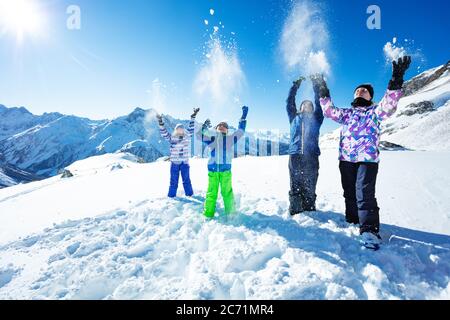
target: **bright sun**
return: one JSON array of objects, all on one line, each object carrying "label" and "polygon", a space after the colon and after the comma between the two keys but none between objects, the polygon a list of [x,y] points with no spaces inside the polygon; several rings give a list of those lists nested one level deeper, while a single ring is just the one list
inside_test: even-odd
[{"label": "bright sun", "polygon": [[21,42],[25,35],[37,35],[41,31],[44,20],[41,13],[36,3],[36,0],[0,0],[0,30],[5,33],[15,33],[18,40]]}]

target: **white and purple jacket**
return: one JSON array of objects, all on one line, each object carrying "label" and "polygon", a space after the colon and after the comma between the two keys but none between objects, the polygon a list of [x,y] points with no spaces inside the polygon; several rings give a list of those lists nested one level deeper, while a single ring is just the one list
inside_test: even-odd
[{"label": "white and purple jacket", "polygon": [[360,162],[366,162],[379,163],[379,147],[381,130],[380,126],[382,121],[392,116],[397,110],[398,103],[403,94],[401,90],[387,90],[386,94],[379,104],[369,107],[356,107],[345,109],[335,107],[330,98],[319,99],[324,112],[324,116],[342,124],[340,142],[340,151],[339,160],[355,163]]},{"label": "white and purple jacket", "polygon": [[182,164],[180,163],[188,164],[191,156],[191,138],[194,132],[195,124],[195,119],[191,119],[191,120],[184,136],[172,136],[167,130],[164,126],[160,126],[160,130],[161,136],[169,142],[170,146],[170,161],[177,164]]}]

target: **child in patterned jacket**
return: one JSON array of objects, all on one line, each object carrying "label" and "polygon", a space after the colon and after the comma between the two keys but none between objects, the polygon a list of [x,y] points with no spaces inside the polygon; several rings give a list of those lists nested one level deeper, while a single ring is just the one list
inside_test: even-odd
[{"label": "child in patterned jacket", "polygon": [[181,175],[186,196],[190,197],[193,196],[193,190],[190,175],[189,159],[191,154],[191,138],[194,132],[195,122],[195,118],[200,110],[198,107],[191,116],[191,120],[189,126],[186,130],[183,124],[178,124],[175,128],[174,133],[171,135],[165,127],[162,115],[157,115],[161,136],[169,142],[170,146],[170,159],[171,163],[170,176],[170,184],[168,197],[175,198],[177,194],[179,179],[180,175]]},{"label": "child in patterned jacket", "polygon": [[377,250],[381,242],[381,238],[379,234],[380,225],[378,204],[375,195],[375,189],[379,163],[379,147],[381,130],[380,126],[382,121],[390,117],[396,112],[398,103],[402,95],[402,88],[404,81],[404,76],[411,63],[411,57],[403,57],[393,63],[393,75],[383,99],[378,105],[373,103],[374,95],[374,88],[369,84],[363,84],[357,87],[354,93],[354,100],[351,108],[343,109],[335,107],[330,97],[330,93],[323,77],[320,86],[320,101],[325,116],[337,122],[342,125],[339,156],[341,177],[346,207],[346,220],[350,223],[359,224],[363,242],[368,248]]}]

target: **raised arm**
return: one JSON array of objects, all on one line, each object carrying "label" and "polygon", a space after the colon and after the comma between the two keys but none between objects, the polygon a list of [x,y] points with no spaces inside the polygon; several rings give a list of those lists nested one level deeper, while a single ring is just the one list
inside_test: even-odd
[{"label": "raised arm", "polygon": [[323,123],[324,117],[323,111],[320,102],[320,84],[319,80],[321,79],[323,82],[323,75],[315,75],[311,77],[311,79],[313,84],[313,88],[315,96],[314,113],[315,118],[321,123]]},{"label": "raised arm", "polygon": [[403,95],[402,89],[404,81],[404,76],[409,67],[411,63],[411,56],[406,56],[404,57],[397,60],[399,61],[393,61],[393,73],[391,81],[389,83],[388,89],[384,97],[377,107],[375,112],[380,120],[384,120],[392,116],[397,110],[398,103]]},{"label": "raised arm", "polygon": [[351,109],[343,109],[335,107],[332,101],[330,96],[330,92],[326,83],[322,76],[318,81],[317,85],[320,99],[320,104],[322,108],[324,116],[333,120],[341,124],[346,124],[351,116]]},{"label": "raised arm", "polygon": [[249,107],[245,106],[242,109],[243,113],[238,126],[238,130],[231,135],[233,143],[234,142],[235,142],[242,138],[244,136],[246,128],[247,122],[247,120],[246,119],[249,111]]},{"label": "raised arm", "polygon": [[293,82],[293,84],[290,90],[289,95],[287,100],[287,104],[286,108],[289,119],[291,123],[295,117],[297,113],[296,98],[297,93],[304,79],[302,76],[299,80]]},{"label": "raised arm", "polygon": [[197,139],[204,143],[208,145],[212,143],[214,139],[208,133],[208,131],[211,126],[211,122],[208,118],[202,126],[201,130],[196,131],[196,135]]},{"label": "raised arm", "polygon": [[170,143],[171,141],[171,136],[170,134],[165,127],[162,115],[157,114],[156,117],[158,121],[159,125],[160,133],[162,137]]},{"label": "raised arm", "polygon": [[334,105],[330,97],[325,97],[327,98],[320,98],[320,103],[323,110],[324,116],[336,122],[341,124],[345,124],[349,121],[351,114],[351,109],[344,109],[336,107]]},{"label": "raised arm", "polygon": [[401,98],[403,94],[402,90],[390,90],[388,89],[385,94],[382,100],[378,105],[375,110],[376,113],[379,120],[385,120],[394,115],[397,110],[398,103]]},{"label": "raised arm", "polygon": [[195,120],[197,115],[200,110],[199,108],[195,108],[193,114],[192,113],[191,118],[187,131],[187,135],[191,138],[194,133],[195,129]]}]

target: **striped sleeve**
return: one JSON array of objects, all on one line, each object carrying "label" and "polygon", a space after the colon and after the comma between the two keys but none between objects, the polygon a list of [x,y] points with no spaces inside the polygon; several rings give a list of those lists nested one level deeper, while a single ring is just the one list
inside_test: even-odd
[{"label": "striped sleeve", "polygon": [[191,118],[191,120],[188,127],[187,132],[188,136],[191,137],[193,136],[195,128],[195,118]]},{"label": "striped sleeve", "polygon": [[168,132],[166,128],[163,126],[158,127],[160,128],[160,133],[163,138],[169,142],[171,142],[171,136]]}]

